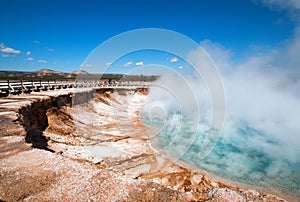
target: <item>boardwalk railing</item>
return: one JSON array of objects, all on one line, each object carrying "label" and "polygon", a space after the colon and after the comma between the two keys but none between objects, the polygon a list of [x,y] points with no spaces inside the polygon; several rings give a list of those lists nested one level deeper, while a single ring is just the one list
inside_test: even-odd
[{"label": "boardwalk railing", "polygon": [[10,94],[15,94],[35,92],[41,91],[61,89],[72,88],[107,88],[116,87],[129,88],[146,87],[151,84],[147,82],[134,82],[120,81],[122,82],[103,80],[61,80],[53,79],[51,80],[0,80],[0,96],[6,96]]}]

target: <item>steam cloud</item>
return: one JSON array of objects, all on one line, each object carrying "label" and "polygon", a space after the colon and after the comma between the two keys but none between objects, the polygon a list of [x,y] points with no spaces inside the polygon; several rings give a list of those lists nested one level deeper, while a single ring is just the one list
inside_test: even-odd
[{"label": "steam cloud", "polygon": [[[289,64],[282,66],[279,62],[281,57],[288,57],[282,53],[285,50],[276,50],[274,54],[269,54],[251,57],[241,64],[235,64],[230,60],[229,51],[216,44],[209,41],[204,41],[200,43],[209,53],[220,70],[224,82],[227,100],[227,117],[229,121],[239,120],[245,122],[251,127],[259,131],[268,136],[267,140],[272,140],[280,145],[280,148],[274,148],[258,139],[252,139],[252,142],[259,145],[264,144],[264,150],[274,157],[287,158],[292,162],[299,161],[300,130],[299,126],[300,116],[300,101],[297,89],[300,89],[299,79],[294,75],[298,73],[296,68],[290,68]],[[229,127],[237,128],[236,124],[225,125],[224,135],[230,129]],[[296,65],[299,67],[300,63]],[[300,46],[298,51],[300,52]]]},{"label": "steam cloud", "polygon": [[[222,153],[222,146],[209,157],[207,161],[201,162],[195,158],[197,151],[197,146],[201,146],[201,140],[195,139],[191,146],[193,151],[189,150],[186,157],[200,167],[216,172],[231,173],[235,179],[244,178],[248,183],[253,179],[255,185],[265,177],[269,180],[275,180],[279,187],[284,187],[291,192],[296,192],[299,197],[300,172],[299,168],[300,162],[300,69],[300,17],[294,14],[300,9],[299,4],[295,5],[292,1],[287,1],[276,0],[266,1],[260,1],[272,8],[287,9],[297,25],[292,38],[287,40],[281,48],[275,49],[270,49],[254,53],[242,62],[237,62],[232,59],[232,50],[225,49],[222,45],[206,40],[199,44],[209,53],[219,70],[224,84],[226,95],[226,121],[221,139],[222,144],[230,149],[225,151],[230,154]],[[153,88],[149,95],[150,99],[157,99],[162,101],[159,106],[164,110],[165,114],[169,113],[174,107],[186,109],[188,117],[193,112],[203,112],[202,109],[210,106],[203,95],[199,94],[195,91],[189,92],[200,101],[199,111],[192,110],[198,107],[183,93],[178,93],[177,101],[180,105],[175,105],[176,99],[168,97],[163,91]],[[189,88],[196,89],[198,79],[184,76],[185,85],[181,85],[171,74],[162,76],[157,85],[167,86],[171,91],[176,92]],[[175,147],[174,151],[181,148],[185,141],[180,140]],[[202,60],[195,54],[191,54],[192,60]],[[202,132],[208,129],[199,127]]]}]

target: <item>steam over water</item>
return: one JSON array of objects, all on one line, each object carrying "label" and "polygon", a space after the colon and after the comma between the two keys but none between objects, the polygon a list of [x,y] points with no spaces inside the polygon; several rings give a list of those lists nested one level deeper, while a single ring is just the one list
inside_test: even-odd
[{"label": "steam over water", "polygon": [[[283,91],[273,88],[273,84],[265,78],[260,80],[259,75],[255,74],[257,81],[248,83],[240,82],[250,74],[238,74],[238,81],[232,77],[224,77],[225,87],[231,86],[227,91],[227,115],[222,134],[208,156],[204,157],[201,152],[210,128],[211,119],[210,114],[212,110],[209,100],[209,94],[202,83],[196,78],[186,75],[178,77],[174,73],[163,75],[150,90],[149,98],[144,108],[143,116],[145,124],[151,127],[152,143],[153,147],[169,154],[174,158],[188,163],[217,176],[250,185],[259,186],[270,189],[280,190],[289,195],[300,198],[300,175],[299,140],[298,131],[299,109],[295,107],[300,103],[298,99]],[[255,85],[261,87],[256,89]]]},{"label": "steam over water", "polygon": [[[151,51],[155,50],[166,53],[171,57],[176,56],[176,61],[171,68],[166,68],[166,54],[162,54],[163,60],[154,61],[151,66],[143,65],[132,69],[127,73],[134,74],[147,74],[151,73],[162,74],[160,78],[151,88],[142,113],[144,123],[151,128],[151,139],[153,147],[167,153],[171,156],[194,165],[218,176],[251,185],[275,188],[300,198],[300,91],[300,62],[299,58],[300,42],[300,32],[299,26],[295,31],[295,37],[286,42],[284,47],[274,49],[250,52],[248,57],[232,60],[230,51],[208,40],[201,41],[200,45],[181,35],[163,30],[151,29],[132,31],[111,39],[94,52],[88,63],[91,64],[102,56],[108,55],[105,51],[107,47],[114,48],[123,43],[124,37],[129,41],[136,41],[127,48],[117,51],[114,55],[100,61],[114,61],[122,55],[129,53],[135,53],[140,50]],[[163,61],[158,71],[153,67]],[[166,40],[170,43],[160,43]],[[94,63],[95,68],[99,63]]]}]

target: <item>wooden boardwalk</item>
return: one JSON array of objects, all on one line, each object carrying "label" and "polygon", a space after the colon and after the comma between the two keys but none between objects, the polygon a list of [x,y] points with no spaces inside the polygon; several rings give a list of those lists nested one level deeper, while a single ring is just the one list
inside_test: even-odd
[{"label": "wooden boardwalk", "polygon": [[110,82],[106,80],[86,80],[64,79],[50,79],[48,80],[0,80],[0,97],[4,97],[10,95],[14,95],[23,93],[27,93],[43,91],[52,90],[72,88],[113,88],[134,89],[140,87],[147,87],[151,84],[148,82],[143,82],[137,81],[138,82],[129,81],[131,82],[120,81],[122,82],[112,81]]}]

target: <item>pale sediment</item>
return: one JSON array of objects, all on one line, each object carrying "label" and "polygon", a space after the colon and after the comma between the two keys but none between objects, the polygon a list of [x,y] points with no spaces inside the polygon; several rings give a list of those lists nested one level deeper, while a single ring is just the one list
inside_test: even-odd
[{"label": "pale sediment", "polygon": [[212,180],[196,170],[175,164],[167,157],[156,152],[151,148],[147,128],[140,123],[139,112],[145,99],[146,90],[113,92],[109,90],[101,90],[81,89],[76,92],[72,89],[52,92],[34,93],[29,95],[13,96],[0,100],[0,199],[6,201],[22,200],[27,201],[72,201],[76,200],[85,201],[201,201],[209,200],[222,201],[284,201],[281,198],[252,190],[247,190]]}]

